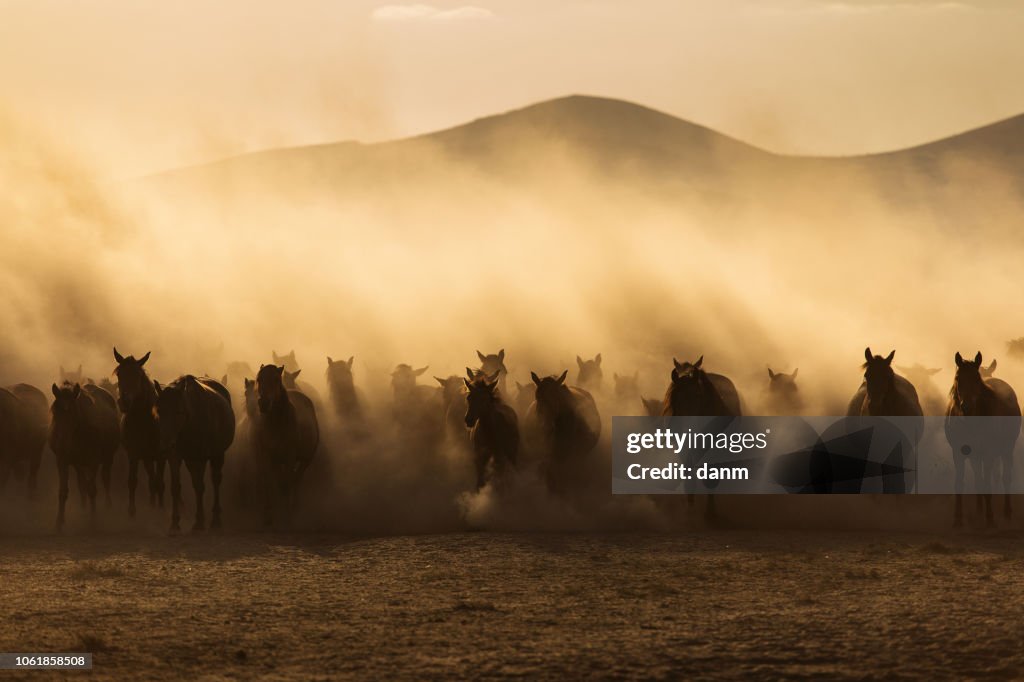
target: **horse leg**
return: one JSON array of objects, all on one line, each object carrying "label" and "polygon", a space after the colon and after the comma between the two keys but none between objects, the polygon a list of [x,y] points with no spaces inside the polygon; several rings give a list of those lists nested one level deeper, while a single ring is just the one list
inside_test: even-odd
[{"label": "horse leg", "polygon": [[58,460],[59,482],[59,501],[58,514],[56,522],[56,529],[59,534],[63,530],[65,519],[65,509],[68,496],[68,489],[69,467],[68,463]]},{"label": "horse leg", "polygon": [[180,515],[181,493],[181,473],[180,471],[181,459],[175,456],[170,459],[169,464],[171,480],[172,517],[170,531],[173,534],[180,533]]},{"label": "horse leg", "polygon": [[98,465],[91,465],[86,472],[87,476],[86,483],[90,506],[90,523],[95,526],[97,507],[97,480],[99,468]]},{"label": "horse leg", "polygon": [[962,455],[954,454],[954,482],[955,498],[954,527],[961,527],[963,523],[963,507],[962,502],[964,482],[965,459]]},{"label": "horse leg", "polygon": [[149,493],[149,503],[151,508],[156,505],[156,482],[155,463],[153,459],[146,458],[143,462],[147,476],[147,481]]},{"label": "horse leg", "polygon": [[488,453],[479,451],[475,453],[476,487],[477,491],[481,490],[486,484],[486,470],[488,459]]},{"label": "horse leg", "polygon": [[129,516],[134,518],[136,514],[136,507],[135,498],[138,475],[139,460],[135,457],[129,457],[129,464],[128,490],[129,500]]},{"label": "horse leg", "polygon": [[1011,498],[1013,455],[1012,449],[1009,453],[1002,458],[1002,477],[1004,497],[1004,507],[1003,511],[1005,519],[1010,520],[1012,516]]},{"label": "horse leg", "polygon": [[985,508],[985,513],[986,527],[990,528],[995,526],[992,504],[992,488],[993,462],[982,462],[983,493]]},{"label": "horse leg", "polygon": [[37,451],[31,454],[30,459],[28,475],[28,488],[30,499],[34,499],[37,487],[38,472],[41,464],[42,456],[42,448],[39,448]]},{"label": "horse leg", "polygon": [[162,457],[157,457],[154,462],[154,466],[156,471],[155,478],[155,485],[157,500],[157,504],[160,509],[164,509],[164,489],[165,463],[169,467],[169,462]]},{"label": "horse leg", "polygon": [[112,505],[112,501],[110,491],[110,487],[112,464],[112,457],[107,459],[101,466],[100,474],[102,479],[102,483],[105,495],[105,504],[108,510]]},{"label": "horse leg", "polygon": [[84,511],[87,507],[88,500],[89,496],[88,491],[88,476],[87,465],[80,464],[75,467],[76,478],[80,499],[80,508]]},{"label": "horse leg", "polygon": [[193,532],[198,532],[204,530],[205,526],[204,498],[205,486],[205,482],[206,458],[201,456],[199,459],[192,459],[186,460],[186,466],[191,476],[192,483],[195,497],[196,510],[194,523],[192,529]]},{"label": "horse leg", "polygon": [[211,473],[211,478],[213,486],[213,501],[211,529],[219,529],[221,526],[221,517],[220,492],[222,477],[222,470],[224,462],[224,455],[223,453],[212,459],[210,463]]}]

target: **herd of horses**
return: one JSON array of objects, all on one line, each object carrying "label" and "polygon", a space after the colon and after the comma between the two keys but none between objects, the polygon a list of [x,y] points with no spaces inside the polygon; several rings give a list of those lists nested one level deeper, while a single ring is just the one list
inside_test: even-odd
[{"label": "herd of horses", "polygon": [[[188,374],[162,386],[146,373],[150,353],[124,356],[114,348],[114,379],[97,383],[61,369],[61,382],[51,385],[52,401],[38,388],[23,383],[0,389],[0,491],[12,473],[27,479],[29,492],[34,490],[42,456],[47,446],[55,456],[59,478],[58,530],[64,526],[70,471],[74,468],[81,499],[95,517],[99,484],[110,506],[111,470],[117,452],[126,454],[128,465],[128,514],[134,518],[140,464],[146,473],[150,505],[164,507],[165,471],[170,472],[171,532],[180,532],[182,499],[181,464],[190,476],[195,500],[194,531],[205,528],[205,484],[208,465],[212,484],[212,529],[222,524],[221,491],[226,452],[242,439],[262,498],[263,522],[273,523],[276,508],[289,512],[298,502],[303,477],[321,449],[321,421],[327,419],[337,429],[342,445],[364,446],[376,437],[363,393],[355,385],[352,359],[327,361],[328,405],[324,404],[314,388],[300,379],[294,351],[252,371],[245,363],[235,363],[221,380]],[[546,377],[530,372],[530,382],[516,382],[513,396],[503,349],[493,354],[477,353],[477,367],[466,367],[465,376],[434,377],[437,386],[418,382],[428,369],[400,363],[391,374],[391,408],[386,425],[389,434],[413,451],[453,453],[475,472],[475,488],[501,487],[516,468],[536,467],[551,494],[564,497],[572,493],[579,469],[590,461],[603,431],[595,393],[603,389],[602,355],[586,360],[577,356],[577,375],[570,385],[567,371]],[[955,524],[961,524],[964,466],[970,460],[989,524],[993,519],[990,482],[998,470],[1002,475],[1005,495],[1004,514],[1009,518],[1013,452],[1020,430],[1020,407],[1012,387],[992,375],[996,365],[983,366],[981,352],[971,360],[955,354],[956,375],[945,408],[947,437],[953,450],[956,480]],[[742,416],[744,405],[734,383],[726,376],[704,370],[703,356],[690,363],[674,359],[664,397],[653,401],[640,396],[638,375],[614,375],[614,397],[620,407],[629,402],[650,416]],[[865,349],[863,381],[846,408],[849,416],[920,417],[924,414],[915,384],[893,368],[894,351],[883,357]],[[991,452],[971,453],[957,446],[959,417],[1014,417],[992,443]],[[802,405],[796,371],[789,374],[768,370],[767,390],[781,415]],[[231,371],[244,373],[244,395],[233,397],[227,387]],[[234,399],[244,403],[236,416]]]}]

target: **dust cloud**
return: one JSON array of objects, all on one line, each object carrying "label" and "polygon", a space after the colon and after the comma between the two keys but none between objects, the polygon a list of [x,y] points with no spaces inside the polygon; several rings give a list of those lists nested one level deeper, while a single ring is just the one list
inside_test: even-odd
[{"label": "dust cloud", "polygon": [[[99,381],[113,370],[112,346],[137,356],[151,350],[150,375],[164,382],[186,372],[221,377],[229,362],[270,363],[272,354],[294,350],[303,376],[320,395],[325,438],[320,474],[312,475],[303,523],[356,530],[421,531],[458,527],[517,528],[662,527],[666,516],[651,500],[611,500],[607,492],[608,433],[612,414],[643,414],[639,398],[615,400],[612,374],[638,374],[643,397],[663,395],[675,355],[735,379],[749,413],[766,412],[767,369],[800,372],[799,384],[809,414],[839,414],[858,385],[864,346],[884,354],[896,349],[896,364],[941,367],[936,390],[946,391],[956,350],[1000,359],[999,376],[1019,386],[1024,370],[1005,354],[1006,341],[1022,334],[1015,295],[1022,252],[1020,179],[966,155],[936,156],[926,171],[892,164],[884,158],[810,159],[771,156],[691,125],[685,130],[701,163],[665,158],[676,128],[647,110],[583,99],[548,103],[543,127],[526,110],[434,135],[382,144],[311,147],[256,155],[127,182],[105,182],[87,159],[21,119],[0,118],[0,226],[0,324],[7,331],[0,355],[0,381],[50,385],[63,364]],[[423,379],[460,373],[478,364],[475,351],[493,352],[504,347],[511,380],[575,370],[575,357],[604,355],[604,386],[597,394],[605,429],[582,506],[550,499],[539,482],[523,471],[504,494],[471,494],[466,463],[450,453],[415,453],[395,443],[390,420],[390,372],[398,362],[430,367]],[[355,357],[356,384],[366,395],[375,428],[370,444],[351,445],[333,431],[325,377],[326,357]],[[663,124],[666,148],[633,143],[636,131]]]}]

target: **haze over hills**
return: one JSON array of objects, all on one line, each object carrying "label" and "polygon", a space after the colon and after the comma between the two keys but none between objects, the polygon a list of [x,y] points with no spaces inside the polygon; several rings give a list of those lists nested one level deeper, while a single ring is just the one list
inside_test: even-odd
[{"label": "haze over hills", "polygon": [[763,183],[773,192],[793,181],[848,181],[850,173],[870,175],[883,193],[894,184],[905,189],[938,191],[962,178],[970,182],[967,171],[1005,173],[1017,183],[1024,183],[1024,115],[915,147],[880,154],[846,157],[801,157],[774,154],[696,124],[639,105],[619,100],[576,95],[543,102],[425,135],[376,144],[345,142],[269,150],[149,176],[153,184],[215,193],[254,190],[266,182],[280,190],[330,191],[342,194],[397,182],[429,181],[438,159],[504,180],[538,180],[551,169],[552,160],[573,161],[578,170],[619,181],[656,180],[674,187],[682,185],[704,191],[748,193]]}]

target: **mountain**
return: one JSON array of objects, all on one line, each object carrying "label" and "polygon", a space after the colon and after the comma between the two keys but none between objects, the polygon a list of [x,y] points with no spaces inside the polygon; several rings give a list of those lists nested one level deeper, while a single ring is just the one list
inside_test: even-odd
[{"label": "mountain", "polygon": [[143,182],[161,192],[195,194],[220,201],[248,201],[254,197],[389,197],[397,190],[434,194],[459,187],[467,178],[490,178],[506,185],[527,185],[542,195],[572,177],[599,181],[634,191],[689,201],[695,194],[719,204],[741,198],[763,201],[804,192],[846,194],[867,191],[891,206],[924,206],[947,219],[963,220],[984,212],[993,199],[982,195],[995,185],[1024,197],[1024,115],[923,145],[881,154],[841,157],[805,157],[774,154],[696,124],[642,106],[619,100],[576,95],[547,101],[428,134],[376,144],[348,142],[269,150],[151,176]]}]

